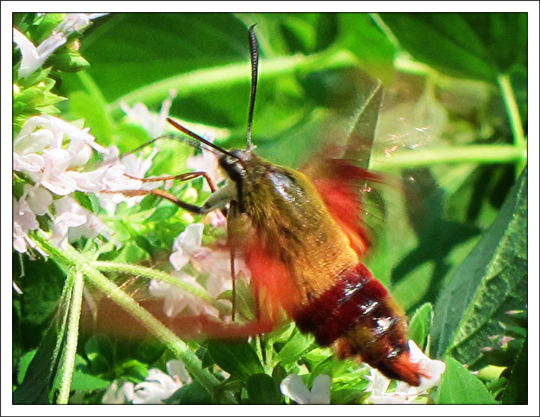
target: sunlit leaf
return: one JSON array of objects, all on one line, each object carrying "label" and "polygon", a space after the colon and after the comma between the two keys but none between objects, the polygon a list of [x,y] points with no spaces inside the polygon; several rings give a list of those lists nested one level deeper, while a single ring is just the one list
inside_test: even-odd
[{"label": "sunlit leaf", "polygon": [[481,356],[481,348],[494,344],[487,337],[501,333],[500,321],[508,321],[507,311],[523,308],[527,301],[527,183],[527,168],[521,175],[495,221],[468,257],[453,275],[452,279],[435,306],[435,318],[432,333],[433,352],[438,358],[446,351],[451,351],[454,356],[466,363],[472,363]]},{"label": "sunlit leaf", "polygon": [[496,403],[480,380],[473,375],[461,364],[452,358],[446,358],[445,362],[447,366],[439,387],[439,396],[437,402],[439,404],[494,404]]}]

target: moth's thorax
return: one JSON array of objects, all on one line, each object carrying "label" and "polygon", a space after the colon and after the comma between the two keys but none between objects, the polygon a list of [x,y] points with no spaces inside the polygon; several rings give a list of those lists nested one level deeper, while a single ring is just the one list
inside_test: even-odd
[{"label": "moth's thorax", "polygon": [[238,154],[242,162],[243,175],[238,184],[240,205],[250,221],[252,228],[262,240],[267,251],[286,265],[302,289],[302,301],[306,302],[310,298],[324,291],[341,271],[358,262],[358,257],[351,248],[347,238],[335,221],[313,183],[301,172],[273,164],[257,156],[251,151],[242,151]]}]

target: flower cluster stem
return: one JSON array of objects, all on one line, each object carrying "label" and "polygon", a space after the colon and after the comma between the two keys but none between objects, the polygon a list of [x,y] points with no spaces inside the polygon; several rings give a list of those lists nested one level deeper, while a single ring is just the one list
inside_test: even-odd
[{"label": "flower cluster stem", "polygon": [[[41,232],[31,234],[35,242],[54,259],[70,267],[77,268],[84,276],[86,280],[129,313],[162,342],[179,358],[183,361],[187,369],[196,381],[198,381],[212,396],[220,382],[212,374],[203,368],[199,359],[189,348],[185,342],[180,339],[171,331],[118,287],[104,276],[91,265],[90,261],[72,247],[68,245],[66,249],[60,250],[50,243],[47,236]],[[224,402],[234,403],[232,396],[224,396]]]}]

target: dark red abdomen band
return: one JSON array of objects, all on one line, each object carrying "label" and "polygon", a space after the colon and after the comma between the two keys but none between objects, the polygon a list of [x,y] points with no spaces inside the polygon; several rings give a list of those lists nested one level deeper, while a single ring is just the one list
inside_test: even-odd
[{"label": "dark red abdomen band", "polygon": [[[369,270],[362,263],[346,271],[340,276],[338,282],[330,289],[295,313],[294,318],[300,330],[313,333],[320,345],[327,346],[346,334],[349,329],[360,321],[364,321],[368,317],[372,316],[380,309],[386,310],[384,301],[388,294],[387,290],[374,278]],[[379,311],[384,317],[388,317],[388,312]]]}]

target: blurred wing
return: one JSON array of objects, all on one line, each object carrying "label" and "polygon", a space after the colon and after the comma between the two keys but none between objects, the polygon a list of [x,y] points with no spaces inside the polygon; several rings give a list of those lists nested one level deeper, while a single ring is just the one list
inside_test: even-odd
[{"label": "blurred wing", "polygon": [[328,102],[334,103],[334,114],[329,119],[329,128],[320,130],[331,135],[327,139],[327,144],[320,155],[314,157],[300,169],[314,182],[326,205],[342,229],[346,232],[355,251],[361,255],[365,254],[369,245],[363,214],[365,210],[365,191],[370,189],[370,182],[381,182],[381,177],[366,170],[369,164],[383,92],[382,83],[360,70],[345,69],[339,74],[341,81],[346,80],[347,90],[334,92],[335,97]]},{"label": "blurred wing", "polygon": [[317,163],[317,167],[311,166],[312,181],[335,220],[347,235],[354,250],[360,255],[365,255],[370,245],[369,233],[366,232],[364,217],[365,212],[364,201],[368,189],[365,184],[381,181],[381,177],[364,169],[350,164],[346,161],[341,159],[320,159]]},{"label": "blurred wing", "polygon": [[229,213],[228,222],[229,243],[236,253],[243,253],[244,260],[251,273],[251,281],[256,299],[258,320],[265,321],[279,322],[283,315],[283,310],[290,312],[298,304],[299,296],[299,289],[290,274],[290,270],[284,262],[266,248],[264,240],[253,227],[249,218],[244,214],[235,211]]}]

